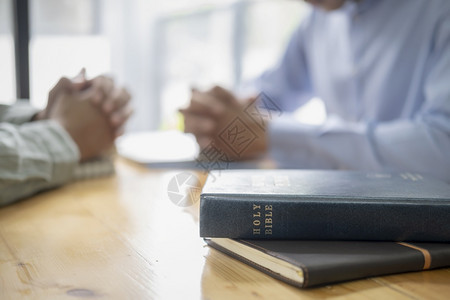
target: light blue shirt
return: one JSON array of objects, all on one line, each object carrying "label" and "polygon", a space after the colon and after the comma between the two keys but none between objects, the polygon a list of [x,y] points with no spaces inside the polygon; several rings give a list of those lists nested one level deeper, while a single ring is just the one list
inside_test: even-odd
[{"label": "light blue shirt", "polygon": [[[450,182],[450,0],[366,0],[356,3],[348,0],[341,9],[330,12],[313,9],[293,36],[279,65],[262,76],[259,81],[259,86],[284,112],[281,118],[275,120],[269,125],[270,152],[280,167],[345,169],[376,171],[403,171],[427,173]],[[288,114],[312,97],[320,97],[324,102],[329,119],[322,126],[310,126],[301,124]]]}]

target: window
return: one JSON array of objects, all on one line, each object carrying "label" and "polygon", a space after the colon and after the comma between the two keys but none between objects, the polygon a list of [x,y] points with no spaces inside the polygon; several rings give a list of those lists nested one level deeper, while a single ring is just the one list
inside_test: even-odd
[{"label": "window", "polygon": [[198,10],[163,18],[157,24],[160,38],[156,43],[157,50],[156,55],[160,63],[156,67],[157,76],[162,83],[154,90],[155,97],[160,99],[162,118],[162,127],[177,128],[176,110],[185,105],[189,99],[191,87],[202,88],[209,88],[211,84],[219,84],[229,87],[233,85],[233,57],[232,53],[233,41],[233,14],[232,7],[217,7]]},{"label": "window", "polygon": [[[300,21],[306,5],[300,1],[274,0],[161,0],[153,1],[131,0],[29,0],[30,31],[29,57],[30,61],[30,99],[33,106],[45,107],[49,90],[61,76],[75,76],[82,67],[86,67],[89,77],[109,72],[120,85],[125,85],[132,93],[135,112],[126,129],[131,131],[163,128],[176,128],[179,124],[178,108],[188,104],[191,87],[207,88],[217,83],[231,89],[235,88],[244,80],[251,79],[274,64],[282,53],[290,35]],[[2,91],[2,101],[12,101],[15,97],[12,25],[11,0],[0,0],[0,87]]]},{"label": "window", "polygon": [[246,18],[246,30],[245,47],[241,57],[242,63],[242,80],[248,80],[254,78],[266,70],[272,67],[276,64],[286,47],[292,33],[296,28],[300,22],[305,12],[305,5],[298,1],[259,1],[252,4],[248,10]]},{"label": "window", "polygon": [[100,33],[101,12],[99,0],[34,0],[30,2],[30,26],[31,30],[30,51],[30,99],[32,104],[37,107],[45,107],[49,90],[61,76],[75,76],[82,67],[86,67],[89,76],[109,72],[111,68],[110,55],[110,47],[108,39]]},{"label": "window", "polygon": [[11,0],[0,0],[0,72],[0,104],[10,104],[14,102],[16,97],[15,94],[14,49],[14,45],[12,23],[12,5]]},{"label": "window", "polygon": [[250,80],[275,64],[285,47],[290,35],[298,24],[304,11],[304,4],[300,2],[286,1],[240,1],[195,7],[177,13],[168,13],[160,18],[156,26],[159,38],[155,45],[157,49],[158,64],[156,71],[159,83],[154,92],[154,97],[160,99],[163,127],[176,128],[179,123],[176,112],[179,107],[187,105],[191,86],[207,88],[215,84],[219,84],[231,89],[236,88],[244,80]]}]

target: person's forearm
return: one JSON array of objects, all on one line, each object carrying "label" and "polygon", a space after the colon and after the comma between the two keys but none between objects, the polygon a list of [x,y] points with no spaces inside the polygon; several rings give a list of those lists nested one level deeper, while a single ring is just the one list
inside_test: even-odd
[{"label": "person's forearm", "polygon": [[431,123],[423,120],[411,121],[399,121],[388,123],[373,124],[328,122],[325,126],[312,126],[302,125],[294,120],[283,119],[272,123],[269,130],[270,144],[270,154],[278,163],[282,167],[340,169],[347,169],[373,171],[406,171],[427,173],[450,182],[450,141],[448,137],[449,123],[447,128],[435,126]]},{"label": "person's forearm", "polygon": [[73,171],[79,160],[79,155],[77,147],[66,132],[57,123],[50,121],[45,121],[19,126],[3,123],[0,126],[0,205],[4,205],[31,195],[39,191],[60,185],[65,183],[71,179],[73,175]]}]

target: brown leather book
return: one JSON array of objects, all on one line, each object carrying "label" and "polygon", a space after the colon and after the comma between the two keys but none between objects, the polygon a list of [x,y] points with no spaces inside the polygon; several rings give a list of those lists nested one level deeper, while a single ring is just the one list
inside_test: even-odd
[{"label": "brown leather book", "polygon": [[363,241],[312,241],[290,240],[236,240],[224,238],[204,239],[209,245],[273,277],[295,286],[302,288],[382,275],[432,269],[450,266],[450,244],[444,243],[415,243],[393,242]]}]

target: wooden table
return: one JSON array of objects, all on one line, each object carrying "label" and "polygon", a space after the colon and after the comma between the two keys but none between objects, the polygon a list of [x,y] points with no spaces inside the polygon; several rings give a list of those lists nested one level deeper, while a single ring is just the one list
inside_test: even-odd
[{"label": "wooden table", "polygon": [[[169,200],[168,185],[172,177],[184,171],[152,171],[118,159],[116,176],[77,182],[59,189],[40,194],[24,201],[0,209],[0,299],[73,299],[77,298],[126,299],[314,299],[328,298],[369,299],[442,299],[450,297],[450,269],[444,269],[373,278],[307,290],[297,289],[274,279],[206,246],[198,234],[198,204],[185,208],[176,205]],[[204,182],[205,175],[196,174]]]}]

